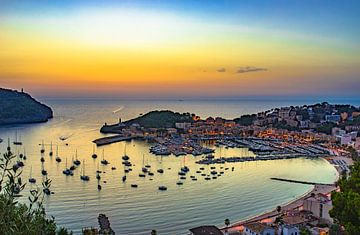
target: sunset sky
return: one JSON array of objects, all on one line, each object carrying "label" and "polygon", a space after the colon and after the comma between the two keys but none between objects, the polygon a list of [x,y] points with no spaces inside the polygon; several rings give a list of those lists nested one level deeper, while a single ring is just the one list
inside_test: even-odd
[{"label": "sunset sky", "polygon": [[360,96],[360,1],[323,1],[319,0],[307,1],[140,1],[32,1],[0,1],[0,86],[16,89],[22,88],[38,96],[59,97],[191,97],[284,96],[340,96],[345,97]]}]

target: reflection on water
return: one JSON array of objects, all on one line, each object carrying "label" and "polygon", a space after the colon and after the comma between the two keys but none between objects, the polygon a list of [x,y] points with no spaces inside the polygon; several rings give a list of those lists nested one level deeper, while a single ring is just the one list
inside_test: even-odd
[{"label": "reflection on water", "polygon": [[[40,185],[42,178],[40,156],[41,143],[44,139],[46,149],[44,166],[53,182],[52,189],[56,194],[46,197],[45,205],[49,214],[55,217],[59,224],[79,232],[84,226],[97,226],[97,215],[102,212],[109,216],[113,229],[120,234],[148,234],[151,229],[156,229],[161,234],[185,234],[188,228],[204,224],[222,225],[225,217],[233,221],[255,215],[291,200],[309,190],[310,186],[283,182],[271,181],[270,177],[293,178],[328,183],[332,182],[336,173],[332,166],[323,160],[296,159],[261,162],[228,163],[216,166],[218,172],[224,171],[223,175],[213,180],[207,181],[196,171],[201,167],[205,168],[204,173],[209,174],[209,166],[201,166],[194,163],[199,157],[188,156],[176,157],[172,156],[162,157],[149,154],[149,144],[140,141],[124,142],[97,148],[98,159],[92,159],[93,145],[91,141],[103,135],[98,132],[100,126],[105,122],[115,122],[119,117],[127,119],[154,109],[171,109],[177,111],[193,111],[203,116],[211,115],[216,116],[234,117],[247,110],[259,111],[260,106],[233,103],[229,105],[189,103],[185,102],[165,102],[160,104],[152,102],[88,101],[51,101],[47,103],[54,108],[55,118],[47,123],[41,124],[15,126],[0,128],[0,137],[5,140],[0,145],[1,153],[5,150],[7,137],[14,139],[16,130],[21,136],[24,146],[12,146],[14,153],[26,151],[27,158],[23,176],[28,177],[32,165],[32,175]],[[233,149],[217,148],[214,156],[248,156],[253,154],[246,149]],[[125,144],[127,154],[134,165],[124,184],[121,179],[124,173],[121,157],[124,153]],[[62,173],[65,167],[67,158],[68,168],[77,150],[78,160],[84,161],[74,172],[74,176],[66,176]],[[185,164],[191,169],[183,185],[175,185],[179,178],[177,172]],[[155,176],[138,177],[143,165],[143,155],[145,164],[149,164]],[[55,156],[49,157],[50,143],[59,148],[59,155],[62,159],[62,163],[56,163]],[[103,173],[101,179],[102,191],[97,191],[96,171],[98,166]],[[90,177],[90,182],[80,181],[80,175],[82,166]],[[99,164],[103,150],[110,164],[106,166]],[[168,190],[163,192],[157,190],[160,185],[168,186]],[[159,168],[164,169],[163,175],[156,172]],[[138,184],[138,188],[131,188],[130,184]],[[192,181],[190,175],[195,176],[198,180]],[[27,188],[36,187],[27,184]],[[60,137],[66,137],[63,142]]]}]

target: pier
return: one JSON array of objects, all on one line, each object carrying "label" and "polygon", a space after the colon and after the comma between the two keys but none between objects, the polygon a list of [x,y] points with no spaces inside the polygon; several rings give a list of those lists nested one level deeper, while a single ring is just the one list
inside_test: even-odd
[{"label": "pier", "polygon": [[127,141],[133,139],[133,137],[126,137],[122,135],[114,135],[116,136],[105,137],[94,140],[93,143],[94,143],[98,146],[106,145],[122,141]]},{"label": "pier", "polygon": [[317,183],[315,182],[303,181],[288,179],[273,177],[269,179],[273,180],[286,182],[295,183],[301,184],[314,185],[319,185],[330,186],[334,186],[334,184]]}]

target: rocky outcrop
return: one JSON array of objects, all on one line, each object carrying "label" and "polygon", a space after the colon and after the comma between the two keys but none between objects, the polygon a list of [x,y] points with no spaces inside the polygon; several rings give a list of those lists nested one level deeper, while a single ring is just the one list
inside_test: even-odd
[{"label": "rocky outcrop", "polygon": [[24,91],[19,92],[15,90],[12,90],[0,88],[0,125],[32,123],[45,122],[49,119],[53,117],[53,112],[51,108],[39,102],[33,98],[29,94],[22,92]]}]

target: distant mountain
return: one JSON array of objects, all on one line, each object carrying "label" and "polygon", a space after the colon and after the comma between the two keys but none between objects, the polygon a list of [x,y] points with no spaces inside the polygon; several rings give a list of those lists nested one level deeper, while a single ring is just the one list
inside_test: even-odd
[{"label": "distant mountain", "polygon": [[51,108],[37,101],[28,94],[23,92],[19,92],[15,90],[12,90],[0,88],[0,125],[13,124],[33,123],[44,122],[53,117],[53,112]]}]

